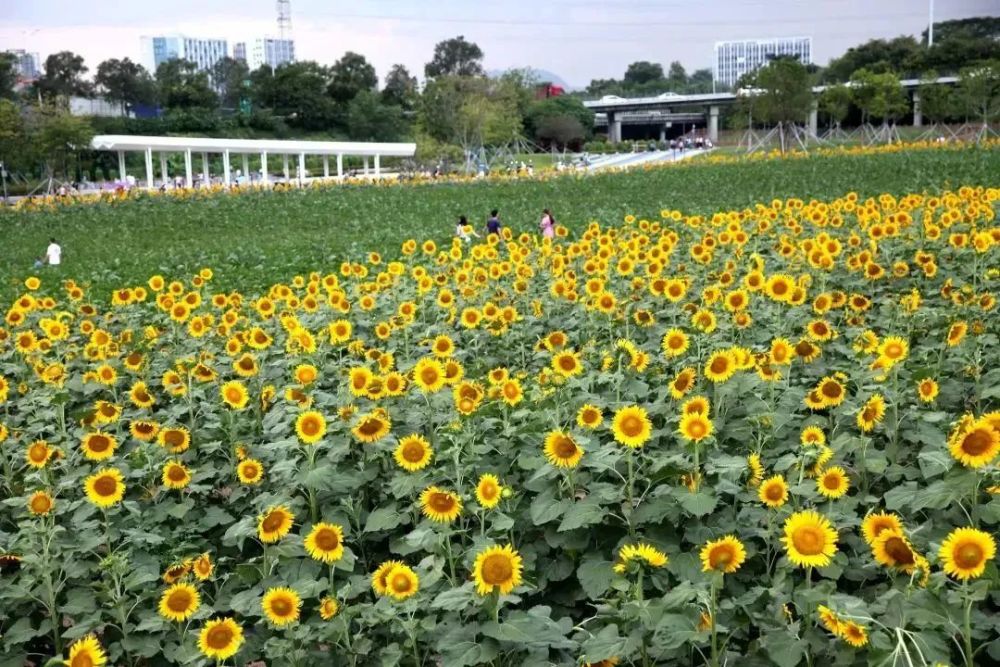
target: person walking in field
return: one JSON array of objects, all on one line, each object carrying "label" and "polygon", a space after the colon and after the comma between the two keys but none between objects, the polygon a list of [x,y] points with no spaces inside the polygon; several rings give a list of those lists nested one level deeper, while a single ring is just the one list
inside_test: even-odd
[{"label": "person walking in field", "polygon": [[540,222],[540,227],[543,237],[551,239],[555,237],[555,222],[554,217],[548,209],[543,209],[543,215]]},{"label": "person walking in field", "polygon": [[461,215],[456,226],[456,236],[463,241],[470,244],[473,237],[479,238],[479,236],[468,222],[468,221],[465,215]]},{"label": "person walking in field", "polygon": [[43,256],[38,259],[35,263],[35,267],[38,267],[47,264],[54,266],[60,265],[61,261],[61,247],[57,242],[55,238],[51,236],[50,242]]},{"label": "person walking in field", "polygon": [[501,221],[500,221],[497,209],[493,209],[491,212],[486,224],[488,234],[495,234],[499,236],[501,227]]}]

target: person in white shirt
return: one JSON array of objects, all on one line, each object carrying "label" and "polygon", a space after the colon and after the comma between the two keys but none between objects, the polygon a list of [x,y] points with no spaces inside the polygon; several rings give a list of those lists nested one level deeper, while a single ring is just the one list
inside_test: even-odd
[{"label": "person in white shirt", "polygon": [[59,265],[61,262],[61,247],[53,236],[50,240],[50,243],[46,250],[44,258],[45,263],[52,265]]},{"label": "person in white shirt", "polygon": [[469,224],[465,215],[461,215],[456,226],[456,236],[467,243],[471,243],[472,237],[480,237]]}]

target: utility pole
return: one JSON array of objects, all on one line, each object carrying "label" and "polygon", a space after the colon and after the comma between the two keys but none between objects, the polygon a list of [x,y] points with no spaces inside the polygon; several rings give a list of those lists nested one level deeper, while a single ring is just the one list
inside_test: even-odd
[{"label": "utility pole", "polygon": [[933,47],[933,40],[934,32],[933,34],[934,24],[934,0],[929,0],[929,16],[928,39],[928,48]]}]

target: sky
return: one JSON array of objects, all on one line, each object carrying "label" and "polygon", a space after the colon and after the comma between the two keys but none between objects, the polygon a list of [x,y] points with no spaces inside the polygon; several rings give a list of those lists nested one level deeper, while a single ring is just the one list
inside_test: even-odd
[{"label": "sky", "polygon": [[[711,67],[715,41],[788,36],[812,36],[814,61],[822,66],[851,46],[872,38],[909,34],[918,36],[928,23],[929,0],[493,0],[356,0],[348,4],[331,0],[291,0],[293,34],[298,59],[331,64],[348,50],[364,54],[383,78],[393,63],[402,63],[420,77],[436,42],[461,34],[482,47],[488,71],[528,66],[553,72],[574,87],[584,87],[594,78],[621,78],[628,64],[641,59],[667,64],[678,59],[689,70]],[[140,36],[179,33],[195,37],[225,38],[231,43],[276,34],[276,9],[274,0],[171,0],[167,2],[80,2],[76,0],[0,0],[0,50],[23,49],[45,56],[56,51],[71,50],[83,55],[92,72],[101,60],[127,57],[140,62]],[[999,0],[935,0],[935,21],[1000,14]]]}]

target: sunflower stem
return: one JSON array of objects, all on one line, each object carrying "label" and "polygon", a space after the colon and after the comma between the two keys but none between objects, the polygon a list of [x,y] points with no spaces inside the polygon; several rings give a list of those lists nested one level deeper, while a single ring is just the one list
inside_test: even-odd
[{"label": "sunflower stem", "polygon": [[964,613],[964,627],[963,631],[964,647],[964,655],[966,667],[974,667],[971,628],[971,623],[972,597],[969,592],[969,584],[967,579],[963,584],[963,592],[966,598],[966,603]]},{"label": "sunflower stem", "polygon": [[634,537],[633,513],[634,509],[634,504],[633,500],[634,494],[634,450],[629,448],[627,455],[628,473],[627,495],[628,505],[628,512],[627,517],[630,537]]},{"label": "sunflower stem", "polygon": [[718,667],[719,663],[718,648],[717,625],[717,600],[718,590],[717,583],[718,575],[713,573],[711,584],[710,619],[711,627],[711,663],[712,667]]}]

